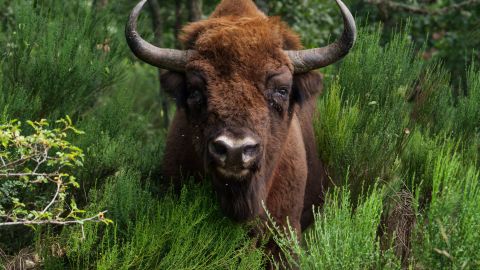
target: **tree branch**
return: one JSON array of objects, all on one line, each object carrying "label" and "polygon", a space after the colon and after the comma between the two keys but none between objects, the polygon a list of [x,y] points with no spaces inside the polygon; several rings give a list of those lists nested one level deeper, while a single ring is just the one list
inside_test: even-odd
[{"label": "tree branch", "polygon": [[0,173],[0,177],[23,177],[27,176],[40,177],[44,177],[48,178],[49,177],[53,177],[60,176],[60,173],[32,173],[10,173],[6,172],[8,173]]},{"label": "tree branch", "polygon": [[58,195],[62,186],[62,182],[59,180],[57,180],[57,188],[55,194],[50,202],[41,212],[41,214],[44,214],[51,206],[52,205],[55,203]]},{"label": "tree branch", "polygon": [[2,159],[3,162],[1,163],[5,163],[0,167],[0,169],[2,169],[14,166],[20,166],[24,164],[27,161],[33,158],[35,156],[31,155],[33,156],[29,156],[23,157],[14,161],[7,163]]},{"label": "tree branch", "polygon": [[63,225],[67,225],[78,224],[82,225],[86,222],[100,222],[104,220],[104,214],[109,211],[102,211],[96,215],[91,217],[78,220],[61,221],[57,220],[23,220],[12,222],[6,222],[0,223],[0,228],[1,226],[22,225],[42,225],[46,224]]}]

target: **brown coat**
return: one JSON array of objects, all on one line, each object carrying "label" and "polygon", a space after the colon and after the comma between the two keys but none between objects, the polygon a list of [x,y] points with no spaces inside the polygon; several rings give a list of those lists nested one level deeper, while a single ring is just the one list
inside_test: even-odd
[{"label": "brown coat", "polygon": [[[298,233],[312,222],[312,205],[321,205],[326,173],[318,157],[312,124],[316,99],[322,88],[322,77],[315,72],[294,75],[292,65],[283,50],[301,49],[300,39],[276,17],[265,17],[250,0],[233,1],[225,0],[220,3],[209,19],[190,24],[183,29],[182,40],[186,48],[195,50],[188,63],[186,73],[167,72],[162,79],[162,86],[176,99],[178,108],[168,133],[164,164],[164,175],[178,184],[189,175],[200,180],[212,173],[212,181],[222,208],[227,215],[237,221],[247,221],[258,217],[265,219],[262,200],[276,221],[285,225],[287,217]],[[209,162],[207,145],[211,138],[228,129],[250,132],[259,138],[262,153],[251,174],[241,179],[229,179],[213,172],[215,167]],[[288,97],[280,96],[275,90],[288,84]]]},{"label": "brown coat", "polygon": [[[321,89],[321,76],[314,72],[292,75],[292,66],[282,50],[302,48],[298,36],[277,18],[270,18],[261,13],[251,1],[223,1],[209,19],[188,25],[183,29],[182,39],[185,46],[198,52],[187,65],[187,71],[202,73],[204,92],[207,109],[194,110],[188,103],[189,89],[188,75],[171,72],[164,75],[162,84],[177,100],[178,108],[168,134],[164,163],[164,173],[166,177],[178,183],[190,175],[201,179],[210,172],[204,148],[210,134],[223,127],[233,126],[240,127],[247,126],[261,136],[266,145],[261,165],[262,170],[258,170],[254,176],[243,181],[227,181],[213,178],[215,189],[219,197],[222,208],[227,215],[238,221],[249,220],[256,217],[266,218],[261,204],[264,200],[268,210],[280,224],[285,224],[287,216],[291,223],[299,232],[312,222],[312,206],[321,204],[323,187],[326,176],[325,171],[318,157],[312,124],[316,98]],[[272,109],[263,93],[269,88],[264,81],[271,71],[283,70],[290,74],[280,76],[291,76],[292,85],[289,101],[277,116],[278,110]]]}]

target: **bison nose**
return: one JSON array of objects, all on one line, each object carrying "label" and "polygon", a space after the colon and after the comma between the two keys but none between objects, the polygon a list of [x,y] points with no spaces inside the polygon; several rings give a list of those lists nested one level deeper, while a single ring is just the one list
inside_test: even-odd
[{"label": "bison nose", "polygon": [[258,156],[260,152],[260,146],[257,140],[250,137],[248,137],[241,139],[235,139],[225,136],[220,136],[209,143],[209,151],[210,155],[219,165],[228,169],[238,170],[239,169],[247,169],[251,166]]}]

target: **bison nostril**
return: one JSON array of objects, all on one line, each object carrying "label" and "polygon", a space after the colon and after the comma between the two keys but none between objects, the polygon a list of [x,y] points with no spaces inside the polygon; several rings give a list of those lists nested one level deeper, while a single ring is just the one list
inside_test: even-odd
[{"label": "bison nostril", "polygon": [[215,164],[213,164],[231,171],[237,171],[240,169],[247,169],[251,167],[258,156],[260,151],[260,146],[257,140],[250,137],[238,138],[231,137],[223,135],[216,138],[209,143],[209,151],[210,157]]},{"label": "bison nostril", "polygon": [[215,153],[216,154],[222,156],[226,155],[228,151],[227,146],[220,142],[215,142],[212,144],[213,150]]},{"label": "bison nostril", "polygon": [[214,141],[209,144],[209,151],[211,156],[218,162],[223,162],[226,160],[229,150],[227,145],[226,145],[221,141]]},{"label": "bison nostril", "polygon": [[251,144],[253,145],[249,145],[245,146],[243,150],[243,154],[247,156],[256,156],[256,155],[259,151],[259,144]]}]

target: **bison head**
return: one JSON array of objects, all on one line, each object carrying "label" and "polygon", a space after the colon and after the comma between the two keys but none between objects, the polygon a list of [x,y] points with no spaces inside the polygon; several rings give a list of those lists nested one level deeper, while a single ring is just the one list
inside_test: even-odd
[{"label": "bison head", "polygon": [[186,50],[176,50],[155,47],[141,38],[136,30],[137,18],[146,0],[142,0],[134,9],[127,24],[126,33],[128,44],[137,57],[150,64],[170,71],[162,76],[162,87],[176,99],[178,109],[184,111],[188,124],[191,128],[193,144],[207,171],[211,173],[216,188],[226,212],[239,221],[258,215],[262,208],[259,204],[268,191],[270,179],[277,163],[278,154],[282,152],[295,112],[321,89],[321,76],[312,70],[332,64],[346,55],[354,43],[356,31],[352,15],[341,1],[337,0],[344,19],[344,32],[339,40],[325,47],[302,50],[299,37],[277,18],[268,17],[258,10],[252,1],[222,1],[209,19],[194,23],[185,27],[181,38]]}]

